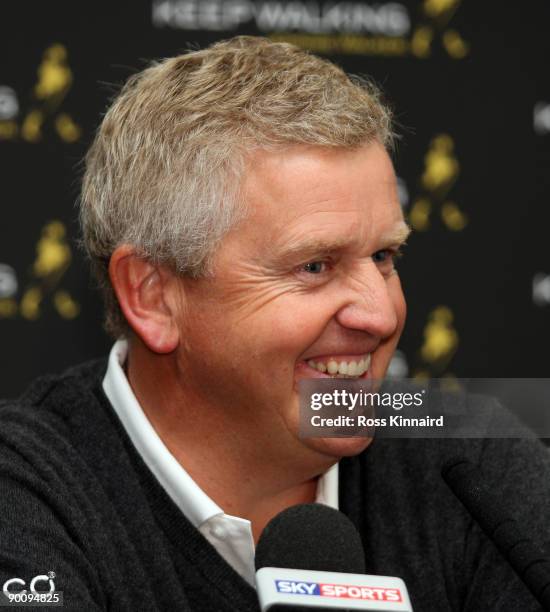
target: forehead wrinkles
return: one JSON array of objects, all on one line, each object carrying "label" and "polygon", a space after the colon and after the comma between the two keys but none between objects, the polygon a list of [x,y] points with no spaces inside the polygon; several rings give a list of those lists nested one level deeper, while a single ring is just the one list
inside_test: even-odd
[{"label": "forehead wrinkles", "polygon": [[396,194],[395,177],[391,163],[382,148],[382,157],[377,153],[377,149],[372,148],[368,157],[358,157],[359,151],[331,154],[306,154],[302,156],[291,150],[279,157],[264,153],[259,155],[245,176],[243,194],[249,207],[248,230],[254,233],[258,241],[279,242],[282,235],[286,241],[294,242],[305,234],[328,231],[335,237],[343,234],[350,237],[352,233],[356,240],[364,242],[372,232],[381,230],[375,226],[391,222],[387,215],[396,217],[392,210]]}]

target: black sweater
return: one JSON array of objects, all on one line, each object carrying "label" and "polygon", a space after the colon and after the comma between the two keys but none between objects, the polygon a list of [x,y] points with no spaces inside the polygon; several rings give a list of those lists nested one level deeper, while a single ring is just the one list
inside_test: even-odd
[{"label": "black sweater", "polygon": [[[28,583],[34,576],[54,571],[56,589],[64,592],[64,610],[162,611],[258,611],[256,592],[218,554],[174,504],[136,453],[100,386],[107,366],[104,359],[71,369],[61,376],[39,379],[18,402],[4,402],[0,408],[0,588],[8,578],[19,577]],[[461,453],[481,465],[487,476],[497,482],[504,503],[540,542],[550,542],[550,456],[541,443],[531,440],[375,440],[361,456],[340,461],[340,509],[352,519],[363,538],[368,573],[402,576],[408,587],[415,611],[480,610],[525,611],[541,609],[440,478],[439,470],[446,457]]]}]

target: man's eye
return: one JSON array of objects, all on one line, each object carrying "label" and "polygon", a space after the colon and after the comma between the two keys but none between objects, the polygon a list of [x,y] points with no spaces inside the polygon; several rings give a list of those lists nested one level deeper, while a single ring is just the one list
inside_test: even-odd
[{"label": "man's eye", "polygon": [[377,263],[381,263],[387,261],[393,254],[390,250],[386,249],[384,249],[374,253],[372,256],[373,260]]},{"label": "man's eye", "polygon": [[326,262],[317,261],[307,263],[302,266],[302,270],[311,274],[320,274],[326,270]]},{"label": "man's eye", "polygon": [[375,252],[372,256],[373,261],[378,264],[382,264],[385,266],[394,266],[395,262],[402,254],[399,249],[382,249],[382,250]]}]

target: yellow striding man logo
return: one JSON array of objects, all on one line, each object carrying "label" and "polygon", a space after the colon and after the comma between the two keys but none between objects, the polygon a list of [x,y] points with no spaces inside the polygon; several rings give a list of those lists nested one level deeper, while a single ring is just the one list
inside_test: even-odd
[{"label": "yellow striding man logo", "polygon": [[32,279],[24,293],[20,305],[21,316],[29,320],[37,320],[41,313],[41,304],[46,295],[52,295],[54,306],[60,316],[67,319],[75,318],[79,314],[80,308],[78,304],[66,290],[58,289],[58,285],[69,267],[72,259],[72,255],[70,247],[66,240],[66,231],[64,225],[59,221],[51,221],[43,227],[41,235],[36,247],[36,256],[31,273]]}]

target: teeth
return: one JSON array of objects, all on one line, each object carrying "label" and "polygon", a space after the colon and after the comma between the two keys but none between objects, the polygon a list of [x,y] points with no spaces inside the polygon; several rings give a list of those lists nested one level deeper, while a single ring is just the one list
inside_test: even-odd
[{"label": "teeth", "polygon": [[310,360],[307,362],[310,367],[324,373],[327,372],[331,375],[341,377],[354,377],[363,375],[370,368],[371,355],[369,354],[359,360],[359,362],[353,361],[350,362],[342,361],[338,363],[334,360],[330,360],[327,364]]},{"label": "teeth", "polygon": [[366,371],[369,369],[371,361],[371,354],[368,354],[364,360],[364,370]]},{"label": "teeth", "polygon": [[327,370],[329,374],[336,374],[338,371],[338,365],[335,361],[331,360],[333,361],[329,361],[327,365]]}]

